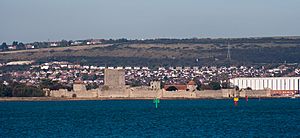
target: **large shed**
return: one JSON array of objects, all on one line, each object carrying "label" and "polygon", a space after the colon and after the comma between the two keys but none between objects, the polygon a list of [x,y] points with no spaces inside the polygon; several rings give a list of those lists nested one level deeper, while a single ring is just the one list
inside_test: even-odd
[{"label": "large shed", "polygon": [[299,85],[300,83],[300,77],[258,77],[256,78],[236,78],[230,79],[230,83],[235,86],[239,87],[241,89],[245,89],[250,88],[253,90],[261,90],[270,89],[274,92],[273,93],[283,94],[285,93],[290,94],[295,93],[299,93],[300,89]]}]

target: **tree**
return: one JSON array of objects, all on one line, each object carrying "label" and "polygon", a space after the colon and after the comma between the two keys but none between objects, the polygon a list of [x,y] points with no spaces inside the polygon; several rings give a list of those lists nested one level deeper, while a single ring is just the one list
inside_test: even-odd
[{"label": "tree", "polygon": [[64,46],[62,47],[68,46],[69,42],[67,40],[63,40],[60,42],[60,46]]},{"label": "tree", "polygon": [[85,73],[86,74],[82,74],[82,80],[89,80],[89,75]]},{"label": "tree", "polygon": [[34,86],[28,86],[23,84],[17,83],[12,83],[8,85],[0,84],[0,97],[40,97],[45,96],[45,94],[42,89],[39,88]]},{"label": "tree", "polygon": [[238,91],[239,89],[239,87],[237,86],[235,86],[235,90]]},{"label": "tree", "polygon": [[26,49],[25,44],[21,43],[18,43],[17,48],[18,49]]},{"label": "tree", "polygon": [[203,90],[212,90],[212,88],[208,85],[202,85],[201,88]]},{"label": "tree", "polygon": [[131,87],[135,87],[142,86],[142,84],[140,80],[130,80],[132,81],[130,85]]},{"label": "tree", "polygon": [[18,44],[18,42],[17,41],[13,41],[12,46],[17,46]]},{"label": "tree", "polygon": [[87,90],[96,89],[100,87],[95,83],[89,83],[86,87]]},{"label": "tree", "polygon": [[0,97],[11,97],[12,96],[12,92],[11,88],[1,83],[0,86]]},{"label": "tree", "polygon": [[66,88],[68,88],[64,86],[56,81],[53,81],[49,79],[43,79],[40,83],[40,87],[43,88],[47,88],[51,90],[57,90]]},{"label": "tree", "polygon": [[211,82],[210,81],[209,86],[212,90],[220,90],[221,88],[221,86],[219,82]]},{"label": "tree", "polygon": [[200,82],[199,85],[198,83],[196,88],[198,91],[203,90],[202,85]]},{"label": "tree", "polygon": [[98,77],[95,73],[92,77],[92,80],[96,80]]},{"label": "tree", "polygon": [[8,50],[8,47],[6,43],[4,42],[3,42],[0,48],[1,49],[4,51]]},{"label": "tree", "polygon": [[224,82],[221,84],[223,89],[227,89],[231,88],[230,83],[228,82]]},{"label": "tree", "polygon": [[17,84],[13,84],[12,92],[12,96],[15,97],[41,97],[45,96],[45,92],[44,94],[43,90],[33,86],[27,86],[23,84],[21,84],[15,83]]},{"label": "tree", "polygon": [[71,39],[69,42],[68,40],[68,46],[71,46],[73,42]]},{"label": "tree", "polygon": [[195,78],[193,81],[196,83],[197,87],[195,88],[199,91],[202,90],[202,85],[199,79]]}]

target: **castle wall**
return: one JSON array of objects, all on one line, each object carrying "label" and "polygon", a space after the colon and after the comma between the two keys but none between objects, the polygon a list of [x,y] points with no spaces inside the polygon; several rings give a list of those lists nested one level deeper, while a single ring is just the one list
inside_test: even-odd
[{"label": "castle wall", "polygon": [[101,99],[101,97],[104,98],[128,98],[129,96],[129,95],[128,91],[124,91],[126,90],[124,89],[120,90],[112,90],[100,91],[98,95]]},{"label": "castle wall", "polygon": [[58,90],[54,90],[50,91],[50,96],[53,97],[70,97],[70,93],[66,90],[68,89],[60,89]]},{"label": "castle wall", "polygon": [[100,89],[96,89],[87,91],[71,91],[71,92],[64,89],[62,89],[55,91],[50,91],[50,96],[53,97],[77,98],[231,98],[235,96],[238,96],[243,97],[247,96],[250,98],[267,97],[271,97],[271,91],[269,90],[248,90],[236,91],[232,89],[214,90],[209,90],[190,92],[192,91],[177,91],[173,92],[162,90],[154,90],[139,88],[124,89],[126,88],[118,90],[109,90],[101,91]]},{"label": "castle wall", "polygon": [[196,98],[196,94],[195,92],[183,91],[174,91],[176,92],[164,91],[163,89],[163,93],[162,97],[165,98]]},{"label": "castle wall", "polygon": [[86,91],[87,90],[85,84],[73,84],[73,89],[76,93],[78,90],[78,92],[82,91]]},{"label": "castle wall", "polygon": [[269,90],[243,90],[245,91],[245,95],[249,97],[250,98],[266,97],[271,97],[271,91]]},{"label": "castle wall", "polygon": [[68,91],[65,89],[61,89],[57,91],[50,91],[50,96],[53,97],[58,97],[73,98],[94,98],[98,97],[98,91],[97,89],[86,91],[79,91],[75,92],[73,91]]},{"label": "castle wall", "polygon": [[202,91],[197,91],[196,93],[196,97],[199,98],[223,98],[223,94],[221,90],[206,90]]},{"label": "castle wall", "polygon": [[74,92],[75,95],[76,93],[76,97],[79,98],[97,98],[98,96],[98,90],[88,90],[90,91],[86,91]]},{"label": "castle wall", "polygon": [[230,98],[235,97],[240,95],[239,92],[233,89],[224,89],[220,90],[222,93],[222,97],[225,98]]},{"label": "castle wall", "polygon": [[144,90],[138,89],[140,90],[134,90],[130,89],[128,90],[130,94],[131,99],[132,98],[152,98],[161,97],[161,94],[160,94],[162,90],[153,91],[151,90]]}]

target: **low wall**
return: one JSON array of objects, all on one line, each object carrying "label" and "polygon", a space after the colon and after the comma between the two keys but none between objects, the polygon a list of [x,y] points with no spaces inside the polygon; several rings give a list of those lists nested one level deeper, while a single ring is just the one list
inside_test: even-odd
[{"label": "low wall", "polygon": [[245,96],[249,96],[247,97],[251,98],[266,97],[271,97],[271,91],[269,90],[244,90],[245,92]]},{"label": "low wall", "polygon": [[87,91],[83,92],[77,92],[73,94],[76,94],[76,97],[79,98],[97,98],[98,96],[98,91]]},{"label": "low wall", "polygon": [[100,91],[98,95],[98,97],[107,98],[128,98],[129,96],[129,95],[128,91],[124,90],[108,90],[104,91]]},{"label": "low wall", "polygon": [[61,90],[54,91],[50,91],[50,96],[53,97],[59,97],[74,98],[94,98],[98,97],[98,91],[97,89],[88,91],[82,91],[76,92],[72,91],[68,91],[65,89],[59,89]]},{"label": "low wall", "polygon": [[222,98],[223,96],[223,94],[221,90],[205,90],[203,91],[197,91],[196,93],[196,97],[199,98]]},{"label": "low wall", "polygon": [[133,90],[132,89],[127,91],[129,91],[129,97],[134,98],[152,98],[161,97],[161,94],[159,94],[163,91],[161,90],[154,91],[150,90],[143,90],[141,89]]},{"label": "low wall", "polygon": [[60,90],[56,90],[50,91],[50,96],[53,97],[70,97],[73,95],[69,93],[72,93],[70,92],[65,89],[58,89]]},{"label": "low wall", "polygon": [[271,91],[269,90],[248,90],[236,91],[232,89],[212,90],[197,91],[193,92],[189,91],[176,91],[172,92],[163,90],[158,90],[154,91],[154,90],[143,89],[135,88],[137,89],[130,88],[132,89],[112,90],[101,91],[100,89],[94,89],[94,90],[74,92],[75,91],[68,91],[64,89],[61,89],[57,91],[50,91],[50,96],[52,97],[81,98],[154,98],[158,97],[159,98],[231,98],[237,96],[243,97],[247,96],[250,98],[267,97],[271,97]]},{"label": "low wall", "polygon": [[196,94],[195,92],[183,91],[174,91],[176,92],[164,91],[163,89],[162,96],[164,98],[196,98]]}]

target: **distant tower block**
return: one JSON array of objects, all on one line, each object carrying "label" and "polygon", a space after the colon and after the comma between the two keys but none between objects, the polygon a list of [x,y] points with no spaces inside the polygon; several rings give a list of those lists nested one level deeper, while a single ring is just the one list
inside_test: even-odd
[{"label": "distant tower block", "polygon": [[110,69],[105,69],[104,72],[104,85],[108,86],[111,89],[117,89],[115,88],[120,89],[125,88],[125,72],[124,70]]}]

